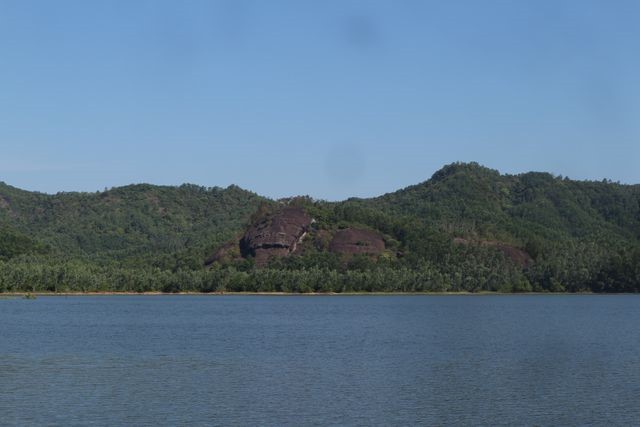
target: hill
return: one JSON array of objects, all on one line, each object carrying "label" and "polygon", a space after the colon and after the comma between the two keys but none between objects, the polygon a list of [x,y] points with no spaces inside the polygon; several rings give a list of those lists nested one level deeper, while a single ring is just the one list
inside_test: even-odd
[{"label": "hill", "polygon": [[133,185],[96,193],[60,193],[55,195],[27,192],[0,183],[0,290],[165,290],[305,291],[556,291],[637,292],[640,288],[640,186],[608,182],[579,181],[537,172],[508,176],[474,163],[456,163],[444,167],[425,182],[374,198],[330,203],[303,197],[274,201],[233,186],[226,189],[183,185],[179,187]]},{"label": "hill", "polygon": [[32,240],[36,244],[48,248],[49,256],[84,260],[102,264],[112,262],[132,266],[153,265],[163,268],[173,268],[172,262],[188,253],[194,252],[202,259],[208,248],[214,247],[241,229],[246,223],[250,216],[265,199],[235,186],[222,189],[217,187],[208,188],[187,184],[178,187],[156,186],[146,184],[132,185],[95,193],[61,193],[50,195],[25,191],[0,183],[0,225],[6,229]]}]

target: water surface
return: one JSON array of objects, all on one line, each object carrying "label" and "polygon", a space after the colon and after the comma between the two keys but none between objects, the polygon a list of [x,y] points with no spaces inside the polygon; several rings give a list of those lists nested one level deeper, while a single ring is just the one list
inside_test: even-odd
[{"label": "water surface", "polygon": [[640,418],[640,296],[549,296],[116,296],[40,297],[36,300],[0,299],[0,424],[95,425],[517,425],[634,425]]}]

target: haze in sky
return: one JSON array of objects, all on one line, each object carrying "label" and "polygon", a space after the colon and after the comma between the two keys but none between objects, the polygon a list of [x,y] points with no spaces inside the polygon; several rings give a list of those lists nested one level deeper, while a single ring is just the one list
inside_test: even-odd
[{"label": "haze in sky", "polygon": [[442,165],[456,161],[474,161],[510,174],[538,169],[579,179],[608,179],[640,184],[640,2],[634,1],[320,1],[64,1],[0,0],[0,180],[18,187],[46,192],[92,190],[138,182],[175,185],[188,182],[206,186],[226,186],[233,183],[273,198],[301,194],[332,200],[377,195],[428,179]]}]

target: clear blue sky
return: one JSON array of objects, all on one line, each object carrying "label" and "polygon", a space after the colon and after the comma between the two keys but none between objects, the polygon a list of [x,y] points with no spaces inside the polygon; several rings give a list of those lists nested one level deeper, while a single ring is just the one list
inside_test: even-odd
[{"label": "clear blue sky", "polygon": [[130,183],[179,184],[186,182],[207,186],[236,184],[272,198],[301,194],[330,200],[377,195],[428,179],[442,165],[455,161],[475,161],[507,173],[541,170],[580,179],[611,179],[640,184],[640,2],[636,1],[373,1],[127,1],[0,0],[0,180],[22,188],[47,192],[82,190],[91,191]]}]

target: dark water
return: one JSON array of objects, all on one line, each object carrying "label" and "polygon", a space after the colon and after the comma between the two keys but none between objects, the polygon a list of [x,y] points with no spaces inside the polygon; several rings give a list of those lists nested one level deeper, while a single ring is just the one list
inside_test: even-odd
[{"label": "dark water", "polygon": [[36,300],[0,300],[0,424],[17,425],[381,425],[636,425],[640,423],[640,297],[628,296],[379,296],[337,297],[181,296],[117,296],[109,297],[41,297]]}]

